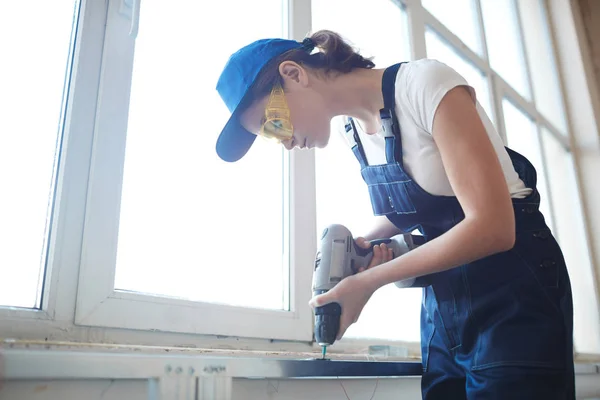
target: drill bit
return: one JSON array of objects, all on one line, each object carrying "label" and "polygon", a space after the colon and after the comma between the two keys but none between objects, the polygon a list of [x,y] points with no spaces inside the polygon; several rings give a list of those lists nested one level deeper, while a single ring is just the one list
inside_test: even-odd
[{"label": "drill bit", "polygon": [[327,348],[327,346],[322,346],[322,359],[325,359],[326,352]]}]

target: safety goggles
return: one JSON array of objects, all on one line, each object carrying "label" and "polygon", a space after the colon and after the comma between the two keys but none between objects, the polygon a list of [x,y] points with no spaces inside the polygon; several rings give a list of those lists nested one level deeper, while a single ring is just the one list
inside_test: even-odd
[{"label": "safety goggles", "polygon": [[265,111],[264,122],[261,127],[260,131],[260,135],[268,139],[274,140],[279,143],[283,141],[290,140],[293,136],[293,128],[290,117],[290,111],[288,107],[283,89],[281,85],[277,84],[272,88]]}]

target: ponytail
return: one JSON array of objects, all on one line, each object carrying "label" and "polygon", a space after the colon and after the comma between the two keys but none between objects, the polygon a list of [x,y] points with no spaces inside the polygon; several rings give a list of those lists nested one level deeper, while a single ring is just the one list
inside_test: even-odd
[{"label": "ponytail", "polygon": [[328,75],[333,73],[342,74],[348,73],[357,68],[371,69],[376,66],[370,59],[362,56],[356,51],[337,33],[327,30],[320,30],[304,39],[302,47],[288,51],[270,61],[263,69],[253,85],[251,99],[261,98],[269,93],[274,85],[283,83],[279,71],[279,65],[285,61],[292,61]]},{"label": "ponytail", "polygon": [[375,64],[369,59],[363,57],[357,52],[337,33],[327,30],[319,30],[309,37],[320,51],[319,53],[313,54],[317,59],[310,58],[306,63],[308,66],[319,69],[323,69],[327,73],[334,71],[342,73],[347,73],[356,68],[364,68],[369,69],[375,67]]}]

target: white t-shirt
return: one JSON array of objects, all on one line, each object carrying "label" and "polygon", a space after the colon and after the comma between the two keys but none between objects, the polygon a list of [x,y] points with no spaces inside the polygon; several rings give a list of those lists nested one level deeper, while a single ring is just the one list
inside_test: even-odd
[{"label": "white t-shirt", "polygon": [[[500,136],[482,107],[477,100],[474,90],[461,75],[448,66],[436,60],[422,59],[404,64],[400,67],[396,79],[396,114],[400,125],[403,155],[403,165],[408,174],[426,191],[434,195],[455,196],[443,165],[441,155],[432,135],[433,120],[438,105],[447,92],[458,85],[467,87],[476,103],[476,107],[499,158],[512,198],[525,198],[531,191],[519,177],[514,168]],[[385,164],[385,140],[381,131],[375,134],[366,134],[362,129],[359,122],[354,120],[369,165]]]}]

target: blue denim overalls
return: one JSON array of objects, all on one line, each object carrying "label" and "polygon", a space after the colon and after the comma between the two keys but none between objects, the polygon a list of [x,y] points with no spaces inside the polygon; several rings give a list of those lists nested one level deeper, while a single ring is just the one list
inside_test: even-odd
[{"label": "blue denim overalls", "polygon": [[[421,318],[421,342],[423,370],[422,391],[423,399],[500,399],[507,400],[528,399],[575,399],[573,365],[572,328],[572,302],[570,282],[562,253],[539,210],[540,196],[536,188],[536,171],[527,158],[507,148],[518,175],[533,192],[526,198],[513,200],[516,223],[516,240],[513,249],[445,271],[418,278],[414,286],[423,287]],[[426,241],[443,234],[465,218],[457,197],[431,195],[414,182],[403,168],[400,127],[395,112],[395,78],[402,63],[387,68],[383,77],[384,108],[380,112],[384,132],[387,164],[369,166],[353,121],[349,119],[346,129],[353,151],[361,165],[362,176],[368,187],[374,214],[383,215],[406,234],[417,228]],[[403,305],[389,305],[392,309]]]}]

